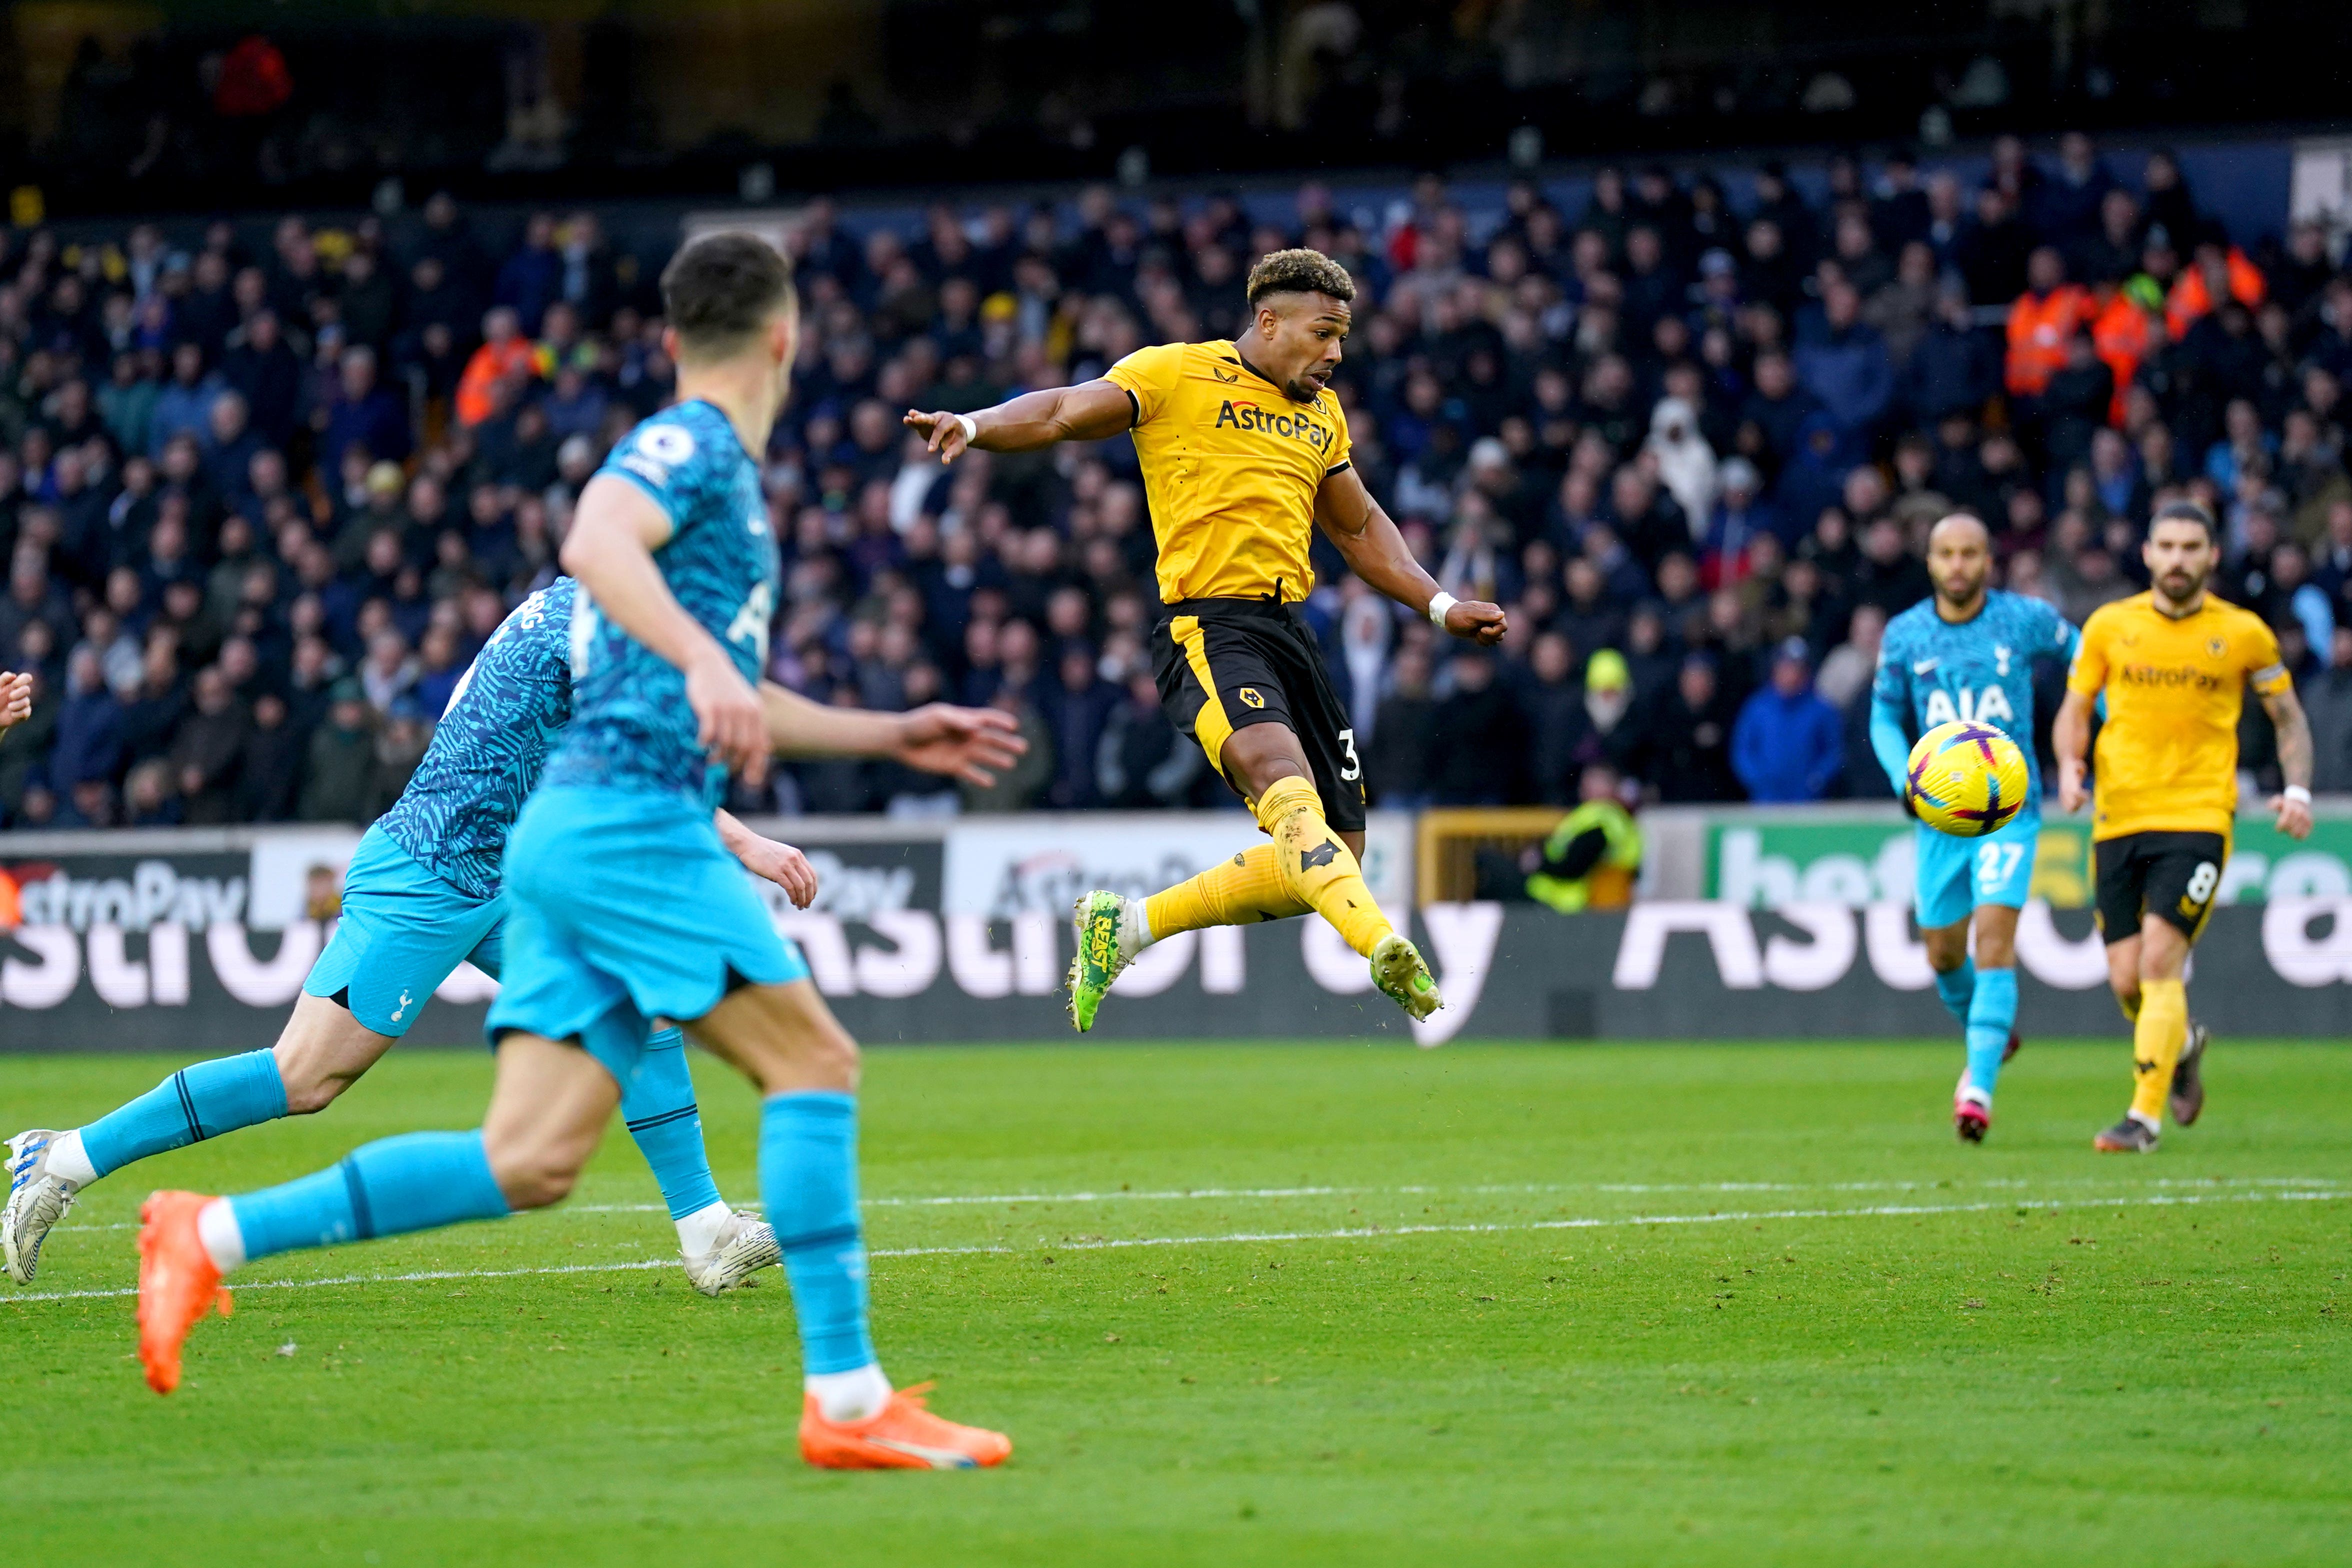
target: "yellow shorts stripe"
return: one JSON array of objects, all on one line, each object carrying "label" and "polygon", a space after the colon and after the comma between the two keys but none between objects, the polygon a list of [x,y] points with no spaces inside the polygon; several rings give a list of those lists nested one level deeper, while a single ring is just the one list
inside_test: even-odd
[{"label": "yellow shorts stripe", "polygon": [[1204,701],[1194,721],[1195,737],[1213,766],[1223,776],[1222,750],[1234,731],[1213,680],[1205,650],[1205,635],[1198,616],[1173,616],[1171,626],[1172,638],[1184,651],[1190,667],[1204,694]]}]

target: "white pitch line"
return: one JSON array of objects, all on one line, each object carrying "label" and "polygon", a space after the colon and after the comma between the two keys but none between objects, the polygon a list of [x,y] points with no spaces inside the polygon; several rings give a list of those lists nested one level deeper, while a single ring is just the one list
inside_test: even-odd
[{"label": "white pitch line", "polygon": [[[1370,1239],[1427,1235],[1482,1235],[1582,1229],[1822,1219],[1921,1216],[2026,1209],[2053,1211],[2069,1209],[2181,1206],[2237,1203],[2342,1201],[2352,1198],[2352,1190],[2258,1191],[2215,1195],[2189,1194],[2088,1199],[2013,1199],[1951,1205],[1884,1205],[1851,1209],[1790,1209],[1685,1215],[1572,1217],[1541,1221],[1350,1227],[1318,1231],[1251,1232],[1178,1237],[1092,1239],[1056,1243],[1042,1237],[1034,1247],[982,1245],[875,1248],[868,1255],[874,1258],[1014,1255],[1029,1251],[1077,1252],[1173,1247]],[[677,1266],[665,1258],[504,1269],[412,1271],[390,1275],[349,1275],[320,1279],[240,1281],[232,1289],[250,1290],[641,1271]],[[0,1304],[122,1298],[138,1294],[136,1287],[0,1295]]]},{"label": "white pitch line", "polygon": [[[2158,1178],[2140,1184],[2126,1178],[2088,1177],[2049,1181],[1996,1179],[1949,1184],[1924,1180],[1806,1184],[1751,1182],[1675,1184],[1512,1184],[1471,1185],[1321,1186],[1079,1191],[1071,1193],[880,1196],[862,1199],[861,1207],[873,1208],[1081,1204],[1117,1201],[1250,1200],[1322,1196],[1528,1195],[1580,1192],[1634,1194],[1703,1193],[1902,1192],[1974,1189],[2002,1191],[2037,1187],[2122,1185],[2204,1189],[2258,1186],[2303,1191],[2332,1191],[2346,1184],[2335,1179],[2279,1177]],[[566,1205],[536,1213],[550,1215],[667,1213],[665,1204]],[[57,1233],[101,1233],[138,1229],[138,1221],[54,1227]]]}]

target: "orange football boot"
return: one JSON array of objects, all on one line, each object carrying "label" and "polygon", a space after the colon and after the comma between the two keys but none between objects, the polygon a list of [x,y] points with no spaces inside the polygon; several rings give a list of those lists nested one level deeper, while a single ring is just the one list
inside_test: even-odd
[{"label": "orange football boot", "polygon": [[927,1383],[894,1392],[883,1411],[859,1423],[837,1423],[825,1420],[814,1394],[806,1395],[800,1434],[802,1456],[811,1466],[831,1468],[953,1468],[997,1466],[1012,1453],[1012,1441],[1003,1434],[950,1422],[928,1412],[924,1397],[932,1385]]},{"label": "orange football boot", "polygon": [[149,1386],[162,1395],[174,1391],[182,1377],[182,1346],[195,1324],[215,1307],[225,1318],[232,1312],[231,1292],[220,1285],[221,1276],[200,1240],[196,1215],[211,1196],[184,1191],[156,1191],[142,1204],[140,1237],[139,1352]]}]

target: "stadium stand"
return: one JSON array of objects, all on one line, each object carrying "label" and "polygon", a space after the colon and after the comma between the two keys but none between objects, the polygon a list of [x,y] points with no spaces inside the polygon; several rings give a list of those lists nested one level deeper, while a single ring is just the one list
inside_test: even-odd
[{"label": "stadium stand", "polygon": [[[1884,795],[1864,733],[1868,679],[1885,619],[1927,591],[1919,554],[1928,522],[1964,506],[1991,525],[2009,584],[2082,617],[2140,586],[2137,539],[2152,503],[2195,493],[2227,520],[2226,595],[2276,626],[2321,737],[2320,787],[2352,788],[2352,484],[2343,462],[2352,290],[2315,228],[2264,236],[2205,206],[2169,153],[2115,157],[2072,135],[2042,158],[2009,138],[1964,168],[1834,158],[1817,169],[1604,169],[1575,188],[1419,181],[1374,202],[1307,184],[1290,200],[1117,196],[1101,187],[1028,206],[978,197],[916,211],[810,205],[793,236],[806,344],[766,478],[788,570],[771,673],[829,702],[895,709],[945,696],[1013,710],[1036,744],[1022,773],[960,797],[874,763],[798,765],[748,807],[833,812],[1187,806],[1227,797],[1161,715],[1146,661],[1152,535],[1124,440],[1066,457],[927,462],[898,416],[1092,376],[1143,343],[1231,333],[1250,260],[1294,242],[1338,256],[1363,289],[1339,384],[1364,475],[1449,591],[1507,604],[1514,633],[1496,657],[1449,646],[1351,581],[1327,550],[1310,605],[1382,804],[1572,803],[1583,764],[1609,761],[1654,799],[1715,802],[1768,794]],[[398,794],[472,655],[512,603],[549,579],[572,502],[609,442],[669,394],[650,254],[607,237],[615,215],[586,211],[492,223],[437,196],[417,212],[346,221],[0,231],[0,664],[38,675],[35,717],[0,750],[0,826],[371,819]],[[2249,716],[2245,765],[2273,772],[2260,711]],[[1843,756],[1817,767],[1824,707],[1843,728]]]}]

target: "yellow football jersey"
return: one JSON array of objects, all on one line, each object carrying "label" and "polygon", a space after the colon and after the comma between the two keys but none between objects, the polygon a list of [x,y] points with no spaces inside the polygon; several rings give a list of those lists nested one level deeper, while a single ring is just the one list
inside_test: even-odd
[{"label": "yellow football jersey", "polygon": [[1231,341],[1151,346],[1127,355],[1105,374],[1135,402],[1134,437],[1159,551],[1157,583],[1165,604],[1197,598],[1305,599],[1314,582],[1308,557],[1318,490],[1326,477],[1349,465],[1349,438],[1337,396],[1328,389],[1304,405],[1246,366]]},{"label": "yellow football jersey", "polygon": [[2069,689],[2087,696],[2105,693],[2105,721],[2097,739],[2095,762],[2095,840],[2147,831],[2230,832],[2236,809],[2237,731],[2247,684],[2266,698],[2291,686],[2273,632],[2252,613],[2208,595],[2198,612],[2175,619],[2158,611],[2147,592],[2098,608],[2086,622],[2068,680]]}]

